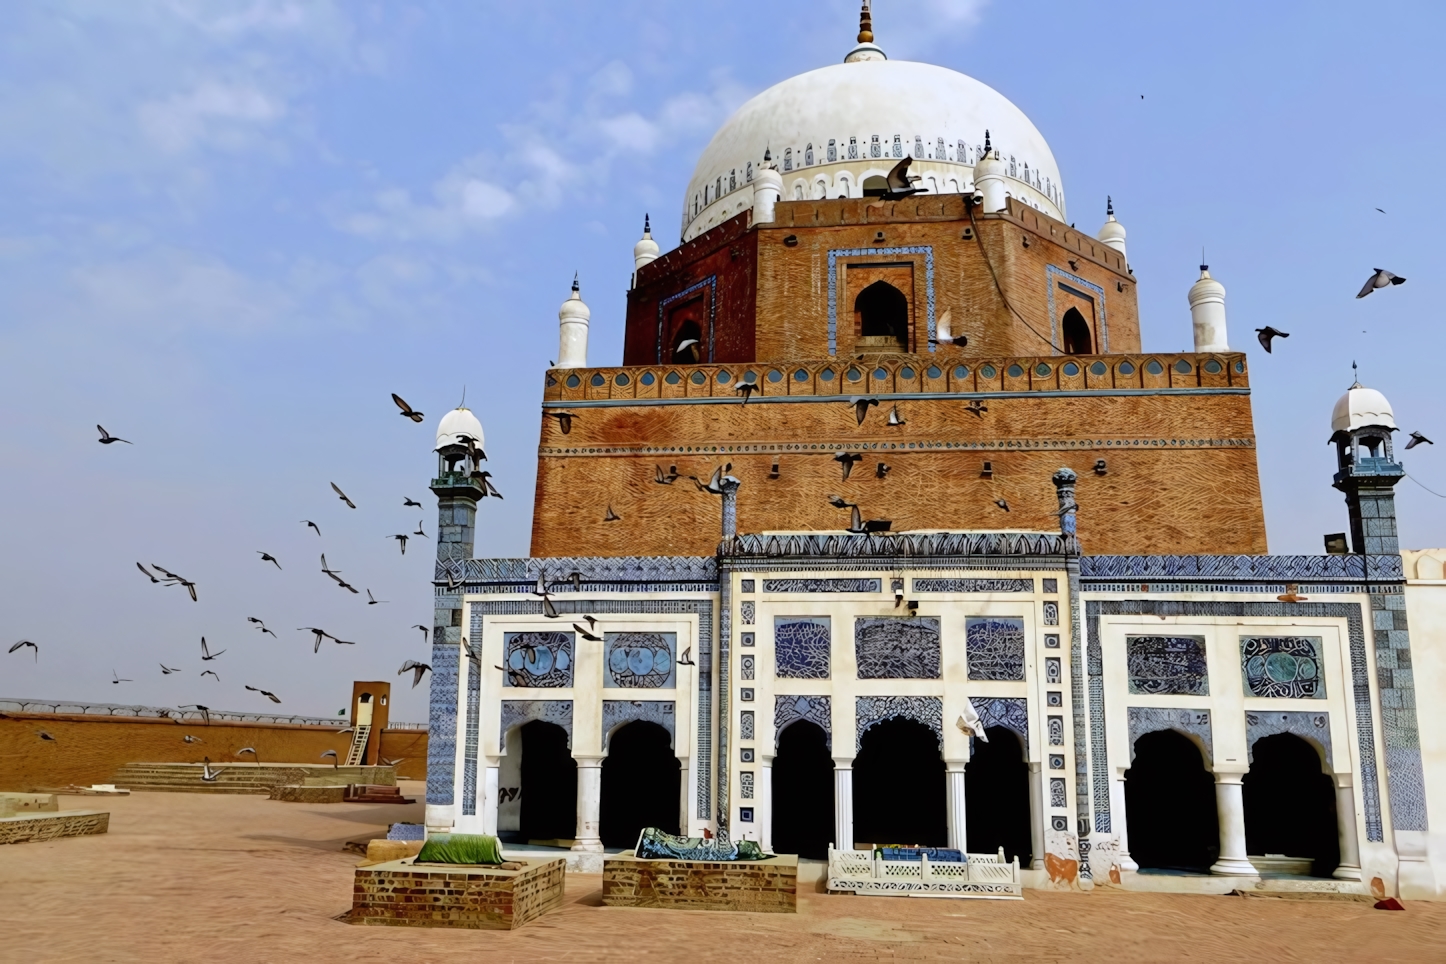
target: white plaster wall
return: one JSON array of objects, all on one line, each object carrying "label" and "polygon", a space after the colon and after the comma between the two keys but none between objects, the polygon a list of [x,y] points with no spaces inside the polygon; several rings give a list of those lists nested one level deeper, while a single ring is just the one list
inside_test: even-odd
[{"label": "white plaster wall", "polygon": [[1446,897],[1442,884],[1446,879],[1446,580],[1443,576],[1443,562],[1446,558],[1446,549],[1402,551],[1408,581],[1405,593],[1410,639],[1428,818],[1427,851],[1439,898]]}]

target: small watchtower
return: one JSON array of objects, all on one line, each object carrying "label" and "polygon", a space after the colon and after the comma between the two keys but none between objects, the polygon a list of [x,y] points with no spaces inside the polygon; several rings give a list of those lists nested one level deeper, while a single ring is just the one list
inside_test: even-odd
[{"label": "small watchtower", "polygon": [[1333,478],[1333,486],[1345,493],[1349,513],[1352,551],[1359,554],[1395,554],[1399,552],[1393,490],[1405,473],[1402,465],[1394,461],[1392,435],[1397,429],[1391,405],[1381,393],[1355,382],[1337,402],[1332,413],[1332,442],[1337,446],[1338,469]]}]

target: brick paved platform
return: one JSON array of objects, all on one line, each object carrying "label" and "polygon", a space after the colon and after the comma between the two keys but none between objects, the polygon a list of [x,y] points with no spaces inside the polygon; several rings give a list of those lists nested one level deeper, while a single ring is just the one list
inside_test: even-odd
[{"label": "brick paved platform", "polygon": [[350,922],[355,924],[512,930],[562,905],[566,863],[561,859],[527,861],[528,866],[520,870],[504,870],[484,867],[436,864],[414,864],[410,858],[356,869]]}]

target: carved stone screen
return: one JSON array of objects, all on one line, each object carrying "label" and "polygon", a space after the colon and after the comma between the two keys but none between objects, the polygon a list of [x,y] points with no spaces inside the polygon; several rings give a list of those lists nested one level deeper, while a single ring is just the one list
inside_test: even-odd
[{"label": "carved stone screen", "polygon": [[1126,640],[1129,691],[1136,694],[1205,696],[1209,694],[1204,636],[1128,636]]},{"label": "carved stone screen", "polygon": [[644,689],[671,688],[675,685],[676,633],[618,632],[605,632],[604,637],[606,687]]},{"label": "carved stone screen", "polygon": [[966,620],[966,647],[968,666],[968,678],[972,680],[1023,680],[1025,647],[1022,617],[971,617]]},{"label": "carved stone screen", "polygon": [[941,674],[941,645],[940,620],[936,617],[856,617],[854,636],[858,677],[862,679],[939,679]]},{"label": "carved stone screen", "polygon": [[504,665],[508,671],[504,674],[504,687],[568,688],[572,686],[573,674],[574,634],[570,632],[541,632],[504,633]]},{"label": "carved stone screen", "polygon": [[1252,695],[1260,697],[1324,699],[1326,695],[1321,662],[1321,639],[1317,637],[1241,637],[1242,667],[1247,690]]},{"label": "carved stone screen", "polygon": [[812,679],[828,679],[830,674],[830,658],[831,622],[829,617],[806,617],[776,616],[774,625],[775,675],[781,678]]}]

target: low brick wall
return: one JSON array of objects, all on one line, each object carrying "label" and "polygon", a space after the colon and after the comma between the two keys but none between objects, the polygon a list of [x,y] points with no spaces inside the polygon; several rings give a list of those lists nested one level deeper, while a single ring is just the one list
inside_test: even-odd
[{"label": "low brick wall", "polygon": [[433,864],[414,865],[409,859],[359,868],[355,871],[353,907],[348,921],[356,924],[494,929],[514,929],[562,905],[565,860],[531,860],[523,870],[510,871],[480,867]]},{"label": "low brick wall", "polygon": [[107,833],[110,812],[76,810],[53,813],[28,813],[24,815],[0,818],[0,845],[50,840],[55,838]]},{"label": "low brick wall", "polygon": [[675,860],[641,860],[628,853],[606,856],[603,871],[603,902],[608,906],[668,908],[672,909],[796,913],[798,857],[782,855],[760,861],[715,862]]},{"label": "low brick wall", "polygon": [[276,801],[318,804],[344,803],[346,786],[290,786],[273,786],[269,798]]}]

